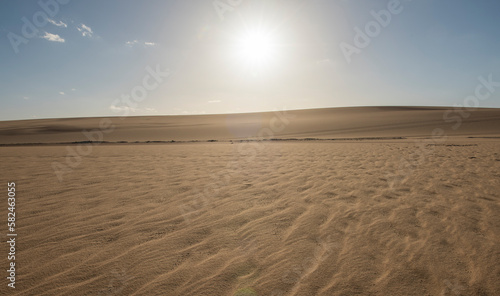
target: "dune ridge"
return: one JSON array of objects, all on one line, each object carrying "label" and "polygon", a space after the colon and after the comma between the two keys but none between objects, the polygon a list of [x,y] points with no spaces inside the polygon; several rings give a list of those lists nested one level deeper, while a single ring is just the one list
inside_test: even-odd
[{"label": "dune ridge", "polygon": [[[197,140],[202,141],[213,140],[226,141],[244,138],[255,138],[259,131],[273,124],[276,128],[272,138],[362,138],[385,137],[428,137],[434,128],[446,129],[449,136],[500,136],[500,109],[491,109],[483,108],[471,110],[441,107],[351,107],[268,112],[240,114],[171,116],[131,117],[87,118],[47,119],[0,122],[0,144],[80,142],[91,140],[82,132],[102,129],[100,123],[105,118],[113,127],[113,131],[105,134],[103,140],[111,142],[128,141],[192,141]],[[281,128],[284,120],[286,128]]]}]

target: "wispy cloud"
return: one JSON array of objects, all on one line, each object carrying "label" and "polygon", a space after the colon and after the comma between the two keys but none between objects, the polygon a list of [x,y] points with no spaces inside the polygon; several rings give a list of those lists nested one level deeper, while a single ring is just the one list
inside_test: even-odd
[{"label": "wispy cloud", "polygon": [[59,92],[60,95],[65,95],[65,93],[63,92]]},{"label": "wispy cloud", "polygon": [[67,24],[61,21],[58,22],[52,19],[48,19],[48,23],[49,22],[54,25],[60,27],[62,27],[67,28]]},{"label": "wispy cloud", "polygon": [[84,24],[82,24],[76,28],[79,30],[77,31],[81,32],[82,36],[87,37],[91,37],[93,36],[93,32],[92,29]]},{"label": "wispy cloud", "polygon": [[128,106],[120,106],[112,105],[108,108],[112,111],[115,112],[121,112],[125,111],[132,112],[136,112],[136,109]]},{"label": "wispy cloud", "polygon": [[132,40],[134,41],[127,41],[126,44],[128,46],[132,46],[138,43],[138,41],[136,40]]},{"label": "wispy cloud", "polygon": [[61,42],[61,43],[65,42],[65,39],[61,38],[58,34],[53,34],[46,32],[45,31],[45,35],[44,35],[40,38],[43,38],[49,41],[56,42]]},{"label": "wispy cloud", "polygon": [[134,40],[132,41],[128,41],[124,44],[127,46],[132,47],[136,45],[142,45],[146,47],[152,47],[157,45],[156,43],[152,42],[143,42],[138,40]]},{"label": "wispy cloud", "polygon": [[127,106],[119,106],[112,104],[114,105],[109,106],[109,109],[114,112],[123,112],[125,111],[134,113],[138,112],[147,113],[157,113],[158,111],[154,108],[150,107],[140,108],[134,108]]},{"label": "wispy cloud", "polygon": [[22,98],[25,100],[29,100],[29,97],[25,96]]}]

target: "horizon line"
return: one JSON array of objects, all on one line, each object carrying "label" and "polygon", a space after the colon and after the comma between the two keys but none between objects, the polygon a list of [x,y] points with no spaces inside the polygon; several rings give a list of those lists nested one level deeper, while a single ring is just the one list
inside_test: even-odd
[{"label": "horizon line", "polygon": [[[118,118],[141,117],[175,117],[198,116],[207,116],[230,115],[252,114],[277,112],[282,111],[303,111],[310,110],[333,109],[362,108],[409,108],[446,109],[469,108],[462,106],[436,105],[437,106],[429,105],[361,105],[359,106],[326,107],[310,108],[287,109],[275,110],[253,111],[248,112],[214,113],[174,114],[143,115],[132,115],[122,116],[118,115],[106,116],[85,116],[63,117],[52,117],[34,118],[14,119],[4,120],[0,119],[0,123],[4,122],[23,121],[45,120],[64,119],[81,119]],[[477,107],[468,107],[472,109],[500,109],[500,107],[488,107],[479,106]]]}]

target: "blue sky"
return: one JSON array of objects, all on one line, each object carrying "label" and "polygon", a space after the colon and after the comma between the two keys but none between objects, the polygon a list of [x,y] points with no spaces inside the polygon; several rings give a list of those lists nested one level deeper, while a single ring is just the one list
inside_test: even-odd
[{"label": "blue sky", "polygon": [[[52,8],[50,16],[36,1],[0,1],[0,120],[43,118],[139,115],[203,114],[352,106],[406,105],[451,106],[464,103],[464,99],[473,94],[480,83],[478,77],[500,82],[500,0],[471,1],[465,0],[401,0],[392,13],[389,7],[394,0],[287,0],[236,0],[122,1],[41,0],[42,3],[57,3],[57,11]],[[373,27],[366,46],[347,56],[340,44],[354,46],[358,28],[366,35],[366,26],[375,21],[373,13],[389,12],[390,22]],[[479,107],[500,107],[500,88],[479,103]],[[23,17],[38,31],[33,36],[23,35]],[[165,73],[156,81],[151,71]],[[145,91],[144,80],[150,86]]]}]

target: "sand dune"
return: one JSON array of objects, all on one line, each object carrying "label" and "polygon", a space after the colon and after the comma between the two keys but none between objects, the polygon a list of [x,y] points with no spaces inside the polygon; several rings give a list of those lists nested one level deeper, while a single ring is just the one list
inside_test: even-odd
[{"label": "sand dune", "polygon": [[[476,110],[456,129],[443,120],[444,108],[391,108],[385,107],[293,111],[283,129],[271,135],[277,138],[324,138],[402,137],[397,139],[326,141],[270,141],[254,142],[180,143],[164,145],[86,145],[87,150],[77,150],[78,146],[0,147],[2,164],[0,178],[3,184],[14,181],[17,189],[18,275],[15,295],[371,295],[497,295],[500,290],[500,134],[500,111],[493,109]],[[108,141],[181,140],[233,140],[255,138],[262,129],[279,123],[271,112],[264,114],[112,119],[117,129],[103,136]],[[23,143],[83,141],[81,128],[89,130],[99,127],[99,119],[53,119],[21,122],[1,122],[1,143]],[[432,137],[432,131],[442,127],[443,137]],[[54,168],[66,167],[59,179]],[[13,294],[3,285],[0,292]]]},{"label": "sand dune", "polygon": [[[459,109],[432,107],[358,107],[356,108],[335,108],[243,114],[184,116],[129,117],[59,119],[0,122],[0,144],[21,143],[48,143],[89,140],[82,131],[102,130],[101,121],[106,119],[106,129],[113,125],[113,132],[104,134],[103,140],[112,142],[123,141],[159,141],[226,140],[256,137],[260,130],[274,126],[272,138],[309,138],[390,137],[428,137],[434,128],[446,129],[447,135],[458,136],[500,136],[500,109],[477,109],[470,111]],[[266,137],[270,133],[263,133]]]}]

